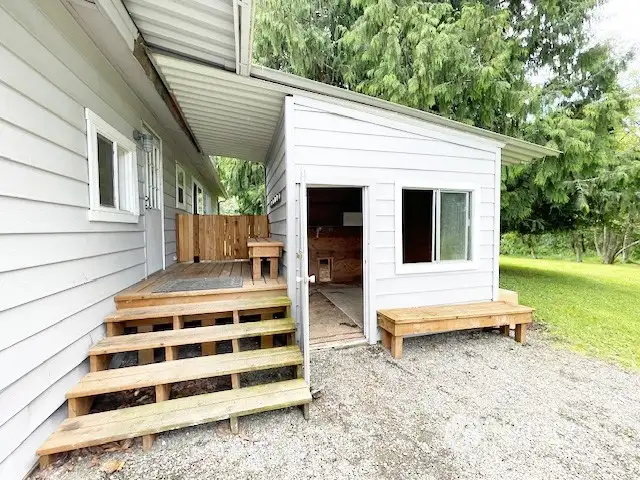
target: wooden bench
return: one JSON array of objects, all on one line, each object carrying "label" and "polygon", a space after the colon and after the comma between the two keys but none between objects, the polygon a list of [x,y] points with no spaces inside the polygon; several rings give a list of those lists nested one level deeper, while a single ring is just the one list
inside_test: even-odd
[{"label": "wooden bench", "polygon": [[384,346],[390,350],[393,358],[402,358],[403,340],[405,336],[490,327],[500,327],[503,334],[509,335],[510,325],[515,324],[515,340],[520,343],[524,343],[526,339],[526,328],[532,321],[533,308],[497,301],[470,304],[404,308],[381,310],[377,311],[378,325],[382,330],[382,341]]},{"label": "wooden bench", "polygon": [[278,269],[279,261],[284,243],[268,238],[250,238],[247,243],[249,257],[252,264],[253,275],[253,279],[257,280],[261,278],[261,262],[263,258],[268,258],[270,262],[270,279],[278,279]]}]

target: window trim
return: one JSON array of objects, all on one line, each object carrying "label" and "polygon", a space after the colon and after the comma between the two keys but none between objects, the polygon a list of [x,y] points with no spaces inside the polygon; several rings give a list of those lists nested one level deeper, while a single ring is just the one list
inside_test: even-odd
[{"label": "window trim", "polygon": [[[186,179],[187,179],[186,175],[186,171],[177,161],[176,164],[175,179],[176,189],[175,193],[176,209],[186,210]],[[182,187],[183,191],[183,202],[179,202],[179,195],[178,191],[180,187],[178,183],[178,173],[182,171],[183,177],[183,183]]]},{"label": "window trim", "polygon": [[[395,182],[395,220],[394,224],[395,244],[395,273],[399,275],[440,272],[478,270],[478,244],[480,229],[480,187],[476,184],[440,182],[429,183],[415,182]],[[439,260],[439,235],[435,235],[439,224],[440,206],[440,195],[434,195],[433,212],[435,222],[433,232],[436,240],[433,255],[434,261],[417,263],[403,263],[402,202],[402,189],[425,190],[437,190],[451,192],[468,192],[472,195],[470,200],[471,214],[471,243],[470,247],[471,260]]]},{"label": "window trim", "polygon": [[204,215],[206,214],[206,196],[207,192],[199,181],[194,177],[192,177],[192,183],[198,188],[202,191],[203,197],[203,210],[202,214],[196,213],[197,209],[197,197],[193,195],[193,187],[192,190],[192,206],[193,214]]},{"label": "window trim", "polygon": [[[85,112],[87,139],[87,151],[89,182],[89,204],[88,217],[89,221],[123,223],[138,223],[140,216],[140,205],[138,180],[137,147],[134,141],[128,138],[101,118],[94,112],[86,107]],[[100,204],[98,152],[97,138],[98,133],[124,149],[128,152],[128,169],[127,174],[130,178],[126,191],[126,203],[132,206],[131,210],[109,207]],[[114,195],[118,203],[120,202],[119,193],[119,167],[114,165]]]}]

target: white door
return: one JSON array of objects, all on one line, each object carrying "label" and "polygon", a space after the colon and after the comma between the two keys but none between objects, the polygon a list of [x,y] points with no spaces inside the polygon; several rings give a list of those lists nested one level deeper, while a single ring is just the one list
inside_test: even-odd
[{"label": "white door", "polygon": [[146,250],[146,270],[148,275],[164,268],[163,244],[162,193],[162,154],[160,141],[154,137],[153,147],[151,152],[145,152],[145,228]]},{"label": "white door", "polygon": [[303,368],[305,381],[310,385],[310,363],[309,340],[309,283],[315,283],[315,276],[309,277],[308,268],[307,216],[308,212],[307,187],[303,171],[298,188],[299,227],[298,236],[299,241],[297,259],[298,263],[297,270],[300,276],[296,278],[299,302],[300,307],[298,312],[300,329],[300,345],[302,349],[304,363]]}]

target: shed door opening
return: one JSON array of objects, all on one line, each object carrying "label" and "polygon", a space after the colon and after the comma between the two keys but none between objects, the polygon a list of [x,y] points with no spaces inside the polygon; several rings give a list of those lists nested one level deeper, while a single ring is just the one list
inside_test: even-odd
[{"label": "shed door opening", "polygon": [[316,187],[307,189],[308,205],[308,259],[309,275],[315,275],[316,283],[310,286],[309,295],[310,310],[309,321],[310,344],[317,345],[363,338],[363,193],[363,188],[345,187]]}]

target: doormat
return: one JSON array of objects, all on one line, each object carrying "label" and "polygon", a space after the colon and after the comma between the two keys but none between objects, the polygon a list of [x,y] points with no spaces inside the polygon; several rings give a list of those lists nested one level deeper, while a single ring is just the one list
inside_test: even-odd
[{"label": "doormat", "polygon": [[238,276],[231,276],[229,277],[220,277],[210,278],[204,277],[177,279],[168,281],[161,285],[152,289],[152,293],[164,293],[184,291],[213,290],[217,289],[240,288],[243,286],[243,278]]}]

